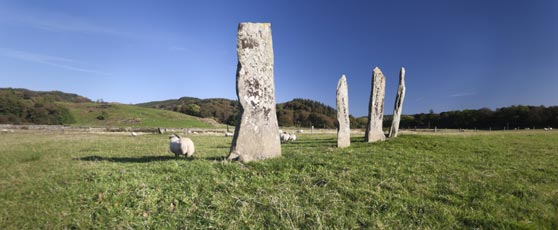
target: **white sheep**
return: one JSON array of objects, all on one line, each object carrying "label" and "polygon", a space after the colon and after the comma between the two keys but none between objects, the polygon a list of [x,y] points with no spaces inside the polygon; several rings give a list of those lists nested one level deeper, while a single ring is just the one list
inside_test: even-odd
[{"label": "white sheep", "polygon": [[287,133],[285,132],[280,135],[281,142],[286,142],[290,140],[290,135]]},{"label": "white sheep", "polygon": [[290,134],[286,132],[284,132],[280,134],[280,139],[282,143],[291,142],[292,142],[296,141],[296,137],[297,138],[295,134]]},{"label": "white sheep", "polygon": [[303,133],[305,131],[301,129],[299,130],[297,130],[296,133]]},{"label": "white sheep", "polygon": [[297,138],[298,137],[294,134],[290,134],[289,139],[290,142],[295,142]]},{"label": "white sheep", "polygon": [[234,134],[229,132],[226,132],[225,135],[225,137],[230,137],[234,136]]},{"label": "white sheep", "polygon": [[137,133],[135,132],[131,132],[131,134],[129,134],[133,137],[136,137],[137,135]]},{"label": "white sheep", "polygon": [[183,138],[176,134],[172,134],[174,135],[169,136],[170,142],[169,146],[172,153],[173,152],[174,153],[176,157],[183,156],[192,157],[193,153],[194,155],[195,149],[194,144],[191,139],[187,138]]}]

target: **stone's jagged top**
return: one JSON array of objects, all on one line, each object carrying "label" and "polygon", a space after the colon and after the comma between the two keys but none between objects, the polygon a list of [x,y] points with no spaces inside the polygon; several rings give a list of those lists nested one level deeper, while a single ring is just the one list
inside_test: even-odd
[{"label": "stone's jagged top", "polygon": [[337,147],[342,148],[350,146],[350,121],[349,117],[348,96],[348,89],[346,77],[343,73],[338,82],[336,95],[337,115],[338,126],[337,135]]},{"label": "stone's jagged top", "polygon": [[405,68],[403,67],[401,67],[400,73],[400,77],[402,74],[404,77],[405,73]]},{"label": "stone's jagged top", "polygon": [[258,27],[266,29],[270,29],[271,27],[271,23],[267,22],[260,23],[254,22],[242,22],[238,24],[238,29],[239,31],[244,28],[247,27],[258,28]]},{"label": "stone's jagged top", "polygon": [[378,73],[376,72],[382,73],[382,72],[379,67],[375,67],[373,70],[373,72]]},{"label": "stone's jagged top", "polygon": [[240,23],[238,27],[238,34],[237,49],[239,61],[241,57],[250,58],[259,57],[258,52],[264,51],[272,53],[267,58],[273,59],[273,52],[271,34],[271,28],[269,23]]},{"label": "stone's jagged top", "polygon": [[343,74],[340,78],[338,82],[337,89],[339,91],[341,87],[347,87],[347,80],[345,74]]},{"label": "stone's jagged top", "polygon": [[237,159],[243,162],[248,162],[256,160],[260,160],[281,156],[281,150],[276,112],[276,107],[274,85],[274,58],[270,23],[240,23],[238,28],[237,41],[237,52],[238,60],[236,80],[237,88],[237,94],[240,106],[239,111],[240,119],[236,126],[230,152],[228,159]]},{"label": "stone's jagged top", "polygon": [[271,23],[269,22],[240,22],[239,25],[245,25],[254,24],[267,26],[271,26]]}]

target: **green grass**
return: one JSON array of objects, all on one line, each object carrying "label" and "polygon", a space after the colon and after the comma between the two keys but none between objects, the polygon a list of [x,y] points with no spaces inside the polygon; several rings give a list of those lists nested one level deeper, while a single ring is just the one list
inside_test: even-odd
[{"label": "green grass", "polygon": [[396,139],[380,143],[362,143],[362,137],[354,137],[351,148],[337,149],[334,135],[300,135],[298,143],[283,144],[283,157],[244,165],[236,162],[221,161],[229,149],[231,138],[211,136],[191,136],[198,150],[193,160],[175,159],[167,149],[167,137],[163,135],[147,135],[134,138],[126,136],[82,134],[0,134],[0,229],[121,228],[143,229],[205,228],[230,229],[320,229],[325,228],[348,229],[358,228],[371,229],[558,229],[558,132],[493,132],[487,135],[403,135]]},{"label": "green grass", "polygon": [[[59,103],[69,109],[71,114],[75,117],[76,123],[70,125],[79,126],[84,126],[137,127],[161,127],[184,128],[208,128],[215,127],[215,124],[211,124],[199,118],[171,111],[140,107],[138,106],[110,103],[111,104],[88,103]],[[101,120],[96,117],[104,115],[105,120]]]}]

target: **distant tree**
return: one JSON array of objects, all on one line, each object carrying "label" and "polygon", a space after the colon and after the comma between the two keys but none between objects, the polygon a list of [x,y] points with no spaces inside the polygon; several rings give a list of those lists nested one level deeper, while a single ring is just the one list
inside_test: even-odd
[{"label": "distant tree", "polygon": [[180,112],[190,115],[195,116],[200,116],[200,106],[196,104],[189,104],[185,106],[182,106],[182,108]]},{"label": "distant tree", "polygon": [[109,116],[107,112],[103,110],[102,112],[101,110],[101,114],[99,114],[96,118],[96,119],[101,120],[108,120],[108,116]]},{"label": "distant tree", "polygon": [[414,127],[415,119],[413,116],[406,115],[402,115],[401,118],[400,123],[400,127],[403,128],[409,128]]},{"label": "distant tree", "polygon": [[334,119],[323,114],[317,113],[311,113],[309,116],[309,122],[317,128],[335,128],[335,121]]},{"label": "distant tree", "polygon": [[356,118],[351,115],[349,117],[350,121],[350,125],[351,129],[362,129],[366,128],[368,118],[366,117],[360,117]]},{"label": "distant tree", "polygon": [[277,117],[279,125],[279,126],[290,127],[295,126],[294,119],[294,112],[291,110],[281,110],[277,112]]}]

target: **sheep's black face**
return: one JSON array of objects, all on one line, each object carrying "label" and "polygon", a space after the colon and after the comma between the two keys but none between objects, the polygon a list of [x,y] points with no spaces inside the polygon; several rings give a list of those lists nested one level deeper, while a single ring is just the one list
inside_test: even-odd
[{"label": "sheep's black face", "polygon": [[172,142],[180,142],[180,136],[179,136],[175,134],[170,136],[169,135],[169,140]]},{"label": "sheep's black face", "polygon": [[179,138],[181,137],[176,134],[172,134],[174,135],[170,135],[169,138],[169,139],[176,138],[181,139]]}]

